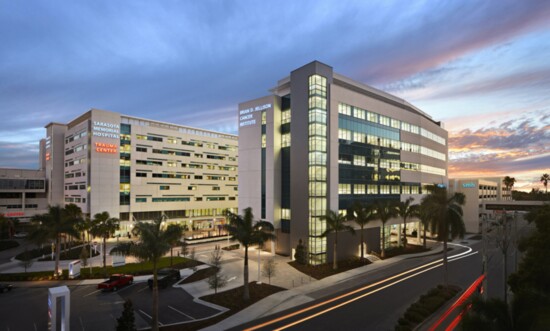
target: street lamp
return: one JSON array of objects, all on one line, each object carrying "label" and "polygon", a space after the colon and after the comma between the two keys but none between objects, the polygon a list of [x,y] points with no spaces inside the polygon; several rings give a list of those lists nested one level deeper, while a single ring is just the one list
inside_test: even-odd
[{"label": "street lamp", "polygon": [[[263,245],[261,238],[258,243],[258,279],[257,284],[261,284],[261,273],[260,269],[261,265],[261,249],[262,243]],[[261,231],[262,227],[258,227],[259,231]]]}]

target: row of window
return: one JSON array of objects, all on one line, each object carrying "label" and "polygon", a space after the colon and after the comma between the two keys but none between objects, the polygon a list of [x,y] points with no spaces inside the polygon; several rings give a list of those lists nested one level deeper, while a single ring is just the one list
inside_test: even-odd
[{"label": "row of window", "polygon": [[[22,206],[24,205],[19,204],[17,205],[0,205],[0,209],[22,209]],[[25,209],[37,209],[38,207],[38,205],[36,204],[25,204]]]},{"label": "row of window", "polygon": [[365,184],[344,184],[338,184],[338,193],[342,195],[349,194],[359,195],[370,194],[420,194],[420,187],[411,185],[387,185]]},{"label": "row of window", "polygon": [[78,185],[65,185],[65,190],[75,190],[86,189],[86,185],[84,184],[80,184]]},{"label": "row of window", "polygon": [[84,203],[86,202],[86,198],[74,197],[65,197],[65,202],[72,203]]},{"label": "row of window", "polygon": [[431,149],[427,147],[392,139],[380,137],[373,135],[366,134],[359,132],[353,132],[350,130],[339,128],[339,139],[351,141],[373,145],[378,146],[391,148],[398,149],[415,153],[419,153],[423,155],[435,158],[441,160],[446,161],[446,156],[445,154]]},{"label": "row of window", "polygon": [[[189,179],[209,180],[230,181],[235,181],[238,179],[235,177],[229,177],[221,175],[196,175],[177,173],[152,173],[151,176],[153,178],[166,178]],[[145,172],[136,172],[136,177],[140,177],[147,178],[149,173]]]},{"label": "row of window", "polygon": [[86,163],[86,157],[82,157],[80,158],[66,162],[65,163],[65,167],[67,167],[75,165],[82,164]]},{"label": "row of window", "polygon": [[[191,197],[162,197],[158,198],[151,198],[151,202],[187,202],[191,201]],[[193,197],[193,200],[198,202],[199,201],[225,201],[226,197]],[[148,202],[148,198],[146,197],[139,197],[135,198],[135,203],[146,203]],[[235,201],[237,197],[228,197],[227,196],[227,200],[231,201]]]},{"label": "row of window", "polygon": [[73,173],[65,173],[65,178],[73,178],[78,177],[85,176],[85,173],[83,172],[77,172]]},{"label": "row of window", "polygon": [[65,151],[65,155],[69,155],[80,151],[83,150],[87,149],[87,144],[82,144],[84,145],[79,145],[73,148],[69,149]]},{"label": "row of window", "polygon": [[70,137],[67,137],[65,140],[65,142],[66,144],[79,139],[83,137],[87,136],[87,131],[83,131],[81,132],[76,134]]},{"label": "row of window", "polygon": [[[203,141],[189,141],[181,140],[182,145],[207,148],[214,149],[229,151],[237,151],[237,146],[230,145],[226,145],[222,146],[215,143]],[[136,135],[136,139],[141,140],[155,141],[159,142],[163,142],[163,138],[150,135],[140,135]],[[168,137],[165,142],[172,144],[179,144],[180,138]]]},{"label": "row of window", "polygon": [[338,108],[339,113],[345,115],[350,116],[375,123],[412,133],[421,135],[442,145],[446,145],[446,142],[444,138],[438,135],[418,126],[402,121],[378,114],[356,107],[342,103],[339,103]]}]

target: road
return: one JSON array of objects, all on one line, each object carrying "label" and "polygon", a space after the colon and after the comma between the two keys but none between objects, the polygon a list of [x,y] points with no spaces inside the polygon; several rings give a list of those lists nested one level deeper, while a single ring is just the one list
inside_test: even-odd
[{"label": "road", "polygon": [[[442,265],[436,257],[431,257],[431,261],[423,261],[423,266],[402,271],[390,277],[378,275],[370,276],[371,280],[357,280],[355,286],[344,291],[336,291],[333,287],[312,294],[317,298],[314,302],[237,327],[235,330],[333,330],[337,329],[346,330],[360,329],[383,330],[394,329],[397,321],[408,307],[429,290],[443,281],[443,270]],[[481,274],[481,242],[477,242],[471,245],[471,252],[456,248],[448,253],[452,257],[462,251],[462,255],[450,259],[449,266],[449,283],[465,289]],[[490,297],[502,295],[502,257],[496,248],[490,247],[489,252],[490,256],[488,289]],[[405,260],[403,265],[408,264]]]}]

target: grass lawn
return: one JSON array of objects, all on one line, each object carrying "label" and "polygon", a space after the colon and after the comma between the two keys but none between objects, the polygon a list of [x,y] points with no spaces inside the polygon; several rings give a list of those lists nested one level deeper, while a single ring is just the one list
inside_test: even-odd
[{"label": "grass lawn", "polygon": [[216,268],[214,267],[210,267],[208,268],[202,269],[195,272],[193,274],[186,278],[180,281],[179,284],[186,284],[202,280],[208,278],[216,273]]},{"label": "grass lawn", "polygon": [[333,267],[332,262],[314,266],[310,265],[304,265],[300,264],[296,261],[289,262],[289,266],[290,265],[301,272],[306,274],[318,280],[323,278],[337,274],[342,272],[360,267],[366,265],[370,264],[371,262],[365,259],[363,262],[358,258],[354,258],[356,257],[346,260],[342,260],[338,262],[338,269],[334,271]]},{"label": "grass lawn", "polygon": [[[132,263],[117,267],[107,266],[106,271],[107,275],[119,273],[121,274],[144,275],[152,274],[152,263],[148,262],[144,262],[140,263]],[[52,271],[0,274],[0,281],[25,281],[29,280],[33,281],[38,280],[49,280],[53,279],[53,266]],[[90,267],[82,267],[80,279],[101,279],[106,277],[102,267],[93,267],[90,274]],[[202,264],[201,262],[191,260],[181,257],[173,257],[173,268],[181,269],[191,267]],[[170,267],[170,257],[163,257],[159,262],[158,269]],[[67,270],[63,270],[63,279],[68,279],[68,275]]]},{"label": "grass lawn", "polygon": [[171,331],[180,330],[184,331],[193,330],[198,330],[217,323],[270,295],[286,289],[265,283],[259,284],[255,282],[249,283],[250,295],[250,300],[246,302],[243,301],[243,286],[215,294],[202,297],[200,299],[228,308],[230,310],[216,317],[207,320],[184,324],[159,328],[164,331]]},{"label": "grass lawn", "polygon": [[386,256],[385,259],[393,257],[400,255],[408,254],[412,254],[425,252],[430,250],[429,248],[425,248],[421,245],[417,245],[407,244],[407,246],[395,247],[387,248],[385,254],[386,252]]}]

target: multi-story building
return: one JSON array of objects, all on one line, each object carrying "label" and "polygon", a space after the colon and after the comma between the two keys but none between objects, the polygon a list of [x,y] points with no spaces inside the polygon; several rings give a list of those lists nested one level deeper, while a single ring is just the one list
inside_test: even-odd
[{"label": "multi-story building", "polygon": [[[276,252],[290,255],[300,239],[308,246],[310,264],[322,263],[331,258],[330,244],[332,237],[321,237],[327,226],[322,217],[328,209],[343,212],[356,201],[369,202],[382,199],[403,200],[411,196],[419,202],[425,184],[447,184],[447,131],[427,114],[401,99],[333,72],[330,66],[315,61],[291,72],[290,76],[284,78],[271,90],[272,94],[239,104],[239,210],[252,206],[256,217],[273,223],[277,231]],[[351,239],[348,234],[340,234],[338,247],[347,255],[356,255],[358,251],[358,239]],[[380,225],[376,224],[366,231],[368,250],[379,250],[381,236]],[[397,224],[401,220],[395,219],[387,224]],[[389,235],[381,240],[389,241]]]},{"label": "multi-story building", "polygon": [[496,202],[511,201],[511,192],[503,185],[503,177],[492,177],[490,178],[465,178],[449,179],[449,188],[450,192],[459,192],[464,194],[466,198],[465,204],[463,207],[463,217],[467,232],[476,233],[481,232],[481,215],[486,213],[485,206],[486,202]]},{"label": "multi-story building", "polygon": [[92,109],[67,124],[51,123],[46,126],[47,136],[41,144],[41,162],[44,166],[48,185],[48,200],[51,205],[73,203],[79,206],[84,213],[91,216],[104,211],[121,220],[121,232],[125,233],[131,229],[133,221],[151,220],[164,215],[170,221],[185,225],[190,229],[210,229],[218,232],[225,220],[223,213],[226,208],[236,212],[238,187],[237,172],[238,136],[123,115],[114,112]]},{"label": "multi-story building", "polygon": [[48,206],[48,202],[46,192],[46,183],[44,170],[33,170],[0,168],[0,213],[5,217],[13,219],[17,219],[23,222],[29,221],[32,216],[47,212]]}]

